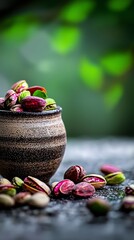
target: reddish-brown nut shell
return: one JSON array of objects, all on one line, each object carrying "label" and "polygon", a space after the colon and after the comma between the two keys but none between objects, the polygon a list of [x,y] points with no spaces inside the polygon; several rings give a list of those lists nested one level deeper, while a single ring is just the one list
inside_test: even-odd
[{"label": "reddish-brown nut shell", "polygon": [[42,98],[33,96],[27,96],[29,97],[24,97],[26,98],[22,99],[21,105],[24,111],[35,112],[40,112],[44,110],[42,109],[44,109],[46,105],[46,101]]},{"label": "reddish-brown nut shell", "polygon": [[78,165],[75,165],[70,167],[65,171],[64,175],[64,179],[69,179],[73,181],[75,183],[76,183],[80,182],[83,176],[86,175],[86,171],[85,170],[82,166]]},{"label": "reddish-brown nut shell", "polygon": [[93,196],[95,192],[95,190],[94,186],[93,186],[90,184],[86,182],[81,182],[77,184],[76,184],[73,190],[73,195],[77,197],[80,197],[85,198]]},{"label": "reddish-brown nut shell", "polygon": [[27,92],[28,90],[31,94],[32,96],[34,92],[38,90],[43,91],[41,92],[47,93],[47,91],[44,87],[40,86],[34,86],[27,88]]}]

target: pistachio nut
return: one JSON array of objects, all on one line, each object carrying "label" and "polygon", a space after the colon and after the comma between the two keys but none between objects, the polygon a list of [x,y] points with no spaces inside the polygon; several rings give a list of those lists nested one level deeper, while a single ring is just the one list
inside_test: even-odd
[{"label": "pistachio nut", "polygon": [[48,195],[52,194],[51,193],[51,191],[48,185],[36,178],[31,176],[29,176],[25,178],[24,181],[23,187],[24,189],[25,190],[32,193],[40,192],[44,192]]},{"label": "pistachio nut", "polygon": [[87,207],[92,214],[97,217],[98,216],[106,216],[110,210],[111,208],[110,203],[106,200],[105,200],[100,197],[95,197],[95,198],[88,200],[86,204]]},{"label": "pistachio nut", "polygon": [[86,172],[85,169],[80,165],[75,165],[70,167],[65,171],[64,175],[64,179],[69,179],[73,181],[75,183],[77,183],[81,181],[81,180],[84,176],[85,174],[86,176]]},{"label": "pistachio nut", "polygon": [[16,194],[16,190],[14,186],[11,184],[8,184],[4,185],[0,185],[0,193],[3,193],[8,195],[13,196]]},{"label": "pistachio nut", "polygon": [[89,175],[85,175],[82,179],[83,183],[84,182],[90,183],[93,187],[94,185],[95,189],[99,189],[105,186],[106,185],[106,181],[104,177],[100,175],[96,174],[87,174]]},{"label": "pistachio nut", "polygon": [[17,188],[21,188],[22,187],[24,182],[21,178],[17,177],[14,177],[12,180],[12,184]]},{"label": "pistachio nut", "polygon": [[125,191],[126,195],[130,195],[134,196],[134,184],[130,184],[130,185],[125,187]]},{"label": "pistachio nut", "polygon": [[0,110],[3,110],[4,108],[4,106],[5,98],[0,97]]},{"label": "pistachio nut", "polygon": [[42,98],[33,96],[30,96],[23,98],[21,104],[22,108],[24,111],[35,112],[40,112],[44,110],[42,109],[44,109],[46,105],[46,101]]},{"label": "pistachio nut", "polygon": [[31,196],[32,195],[28,192],[21,192],[17,193],[14,197],[15,203],[18,205],[23,205],[27,203]]},{"label": "pistachio nut", "polygon": [[93,196],[95,192],[95,190],[94,185],[93,187],[90,183],[84,182],[79,182],[81,183],[77,183],[74,187],[73,191],[73,195],[76,197],[80,197],[85,198]]},{"label": "pistachio nut", "polygon": [[16,104],[9,109],[13,112],[23,112],[23,110],[21,106],[21,104]]},{"label": "pistachio nut", "polygon": [[11,89],[15,91],[17,93],[19,93],[27,89],[28,88],[28,84],[27,84],[26,80],[21,80],[17,82],[12,85]]},{"label": "pistachio nut", "polygon": [[5,194],[0,194],[0,208],[4,208],[2,207],[7,208],[9,208],[14,206],[15,202],[13,198]]},{"label": "pistachio nut", "polygon": [[45,193],[41,192],[40,192],[33,194],[28,200],[28,202],[27,202],[29,206],[37,208],[43,208],[47,206],[50,200],[49,196]]},{"label": "pistachio nut", "polygon": [[4,178],[0,178],[0,185],[4,185],[11,184],[11,183],[8,179]]},{"label": "pistachio nut", "polygon": [[134,211],[134,196],[126,196],[122,201],[120,208],[120,210],[127,212]]},{"label": "pistachio nut", "polygon": [[126,179],[124,174],[121,172],[114,172],[116,173],[111,173],[105,176],[105,178],[107,182],[108,185],[113,185],[120,184],[126,180],[124,179]]},{"label": "pistachio nut", "polygon": [[22,99],[23,99],[28,96],[31,96],[30,91],[26,90],[25,90],[21,92],[20,93],[18,97],[18,103],[21,103]]},{"label": "pistachio nut", "polygon": [[11,89],[12,90],[8,90],[5,96],[5,100],[4,104],[5,108],[8,108],[9,109],[16,104],[17,100],[17,95],[15,91]]},{"label": "pistachio nut", "polygon": [[47,93],[47,91],[44,87],[40,86],[33,86],[26,89],[31,93],[32,96],[37,90],[38,92],[38,90],[43,92],[46,93]]},{"label": "pistachio nut", "polygon": [[57,183],[53,183],[53,192],[54,196],[58,197],[59,196],[66,196],[72,193],[73,189],[75,185],[74,182],[68,179],[65,179],[60,181],[56,184]]},{"label": "pistachio nut", "polygon": [[121,171],[118,167],[108,164],[105,164],[100,167],[100,171],[105,175],[112,173],[118,172],[122,172]]},{"label": "pistachio nut", "polygon": [[46,105],[44,109],[45,110],[52,110],[57,108],[57,106],[55,100],[51,98],[46,98]]}]

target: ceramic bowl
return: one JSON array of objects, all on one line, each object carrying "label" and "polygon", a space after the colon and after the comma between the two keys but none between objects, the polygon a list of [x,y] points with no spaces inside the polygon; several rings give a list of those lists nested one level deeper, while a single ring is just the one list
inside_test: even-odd
[{"label": "ceramic bowl", "polygon": [[66,132],[64,124],[62,118],[62,111],[61,107],[57,107],[57,109],[48,111],[40,112],[15,112],[0,110],[0,174],[5,177],[11,180],[15,175],[23,179],[29,175],[36,177],[43,181],[48,183],[50,179],[54,174],[58,168],[63,158],[64,153],[66,145]]}]

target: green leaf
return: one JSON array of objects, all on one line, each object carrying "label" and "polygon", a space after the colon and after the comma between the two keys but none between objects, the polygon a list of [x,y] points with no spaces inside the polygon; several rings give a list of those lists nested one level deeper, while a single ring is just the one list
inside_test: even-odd
[{"label": "green leaf", "polygon": [[76,47],[79,41],[80,37],[80,33],[79,29],[75,28],[77,27],[73,27],[63,26],[65,27],[61,27],[55,31],[54,36],[51,43],[52,43],[52,46],[57,52],[62,54],[70,52],[70,51]]},{"label": "green leaf", "polygon": [[85,58],[81,60],[80,67],[80,75],[82,79],[86,84],[87,85],[91,88],[94,89],[98,89],[102,86],[103,80],[103,73],[101,67],[93,63],[89,60]]},{"label": "green leaf", "polygon": [[[9,41],[9,40],[11,41],[15,41],[19,42],[20,40],[20,42],[24,40],[32,34],[38,26],[38,23],[36,22],[30,22],[27,15],[26,16],[22,15],[23,16],[16,16],[13,18],[14,22],[13,23],[10,27],[6,29],[7,30],[3,32],[3,36],[5,39],[5,40]],[[10,24],[9,20],[7,20],[7,24]]]},{"label": "green leaf", "polygon": [[119,11],[123,11],[127,8],[129,7],[132,2],[132,0],[109,0],[107,4],[107,5],[110,10]]},{"label": "green leaf", "polygon": [[90,0],[90,1],[84,0],[86,1],[76,1],[72,3],[68,4],[70,5],[65,6],[60,15],[60,18],[63,20],[69,21],[77,23],[78,22],[80,22],[86,19],[89,14],[93,9],[95,5],[95,3],[94,2]]},{"label": "green leaf", "polygon": [[106,56],[101,59],[101,63],[104,69],[109,73],[114,76],[120,76],[127,72],[130,68],[132,64],[132,60],[133,61],[131,52],[115,52],[117,53],[112,53]]},{"label": "green leaf", "polygon": [[33,96],[35,96],[45,99],[47,98],[47,94],[40,90],[36,90],[33,94]]},{"label": "green leaf", "polygon": [[105,92],[104,96],[104,100],[107,106],[111,108],[115,106],[116,104],[117,106],[117,104],[121,98],[123,94],[123,92],[124,90],[122,85],[118,83],[114,85],[109,89],[107,89],[109,90]]}]

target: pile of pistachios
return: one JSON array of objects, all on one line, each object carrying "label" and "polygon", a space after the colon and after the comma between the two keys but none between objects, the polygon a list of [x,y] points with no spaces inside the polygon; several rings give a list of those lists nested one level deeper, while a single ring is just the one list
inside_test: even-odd
[{"label": "pile of pistachios", "polygon": [[[63,179],[58,182],[53,182],[50,186],[35,177],[29,176],[23,180],[18,177],[14,177],[11,182],[5,178],[0,178],[0,208],[10,208],[15,206],[28,205],[31,207],[42,208],[46,207],[51,199],[52,198],[64,198],[68,196],[72,196],[75,198],[87,198],[86,205],[90,212],[95,216],[106,216],[111,208],[110,202],[102,197],[95,197],[94,195],[97,190],[105,187],[105,185],[115,185],[120,184],[125,180],[125,176],[122,171],[118,168],[114,166],[104,164],[100,169],[103,175],[95,174],[87,174],[85,170],[82,166],[78,165],[71,166],[66,170],[64,174]],[[127,212],[134,210],[134,183],[133,185],[126,186],[124,190],[124,194],[125,196],[120,205],[120,210]]]},{"label": "pile of pistachios", "polygon": [[57,107],[55,100],[53,98],[49,98],[47,92],[46,88],[45,88],[41,86],[33,86],[29,87],[27,82],[25,81],[27,80],[20,80],[12,85],[11,89],[10,89],[6,92],[5,96],[0,98],[0,110],[9,110],[13,112],[22,112],[26,111],[31,112],[39,112],[51,110],[56,109]]}]

